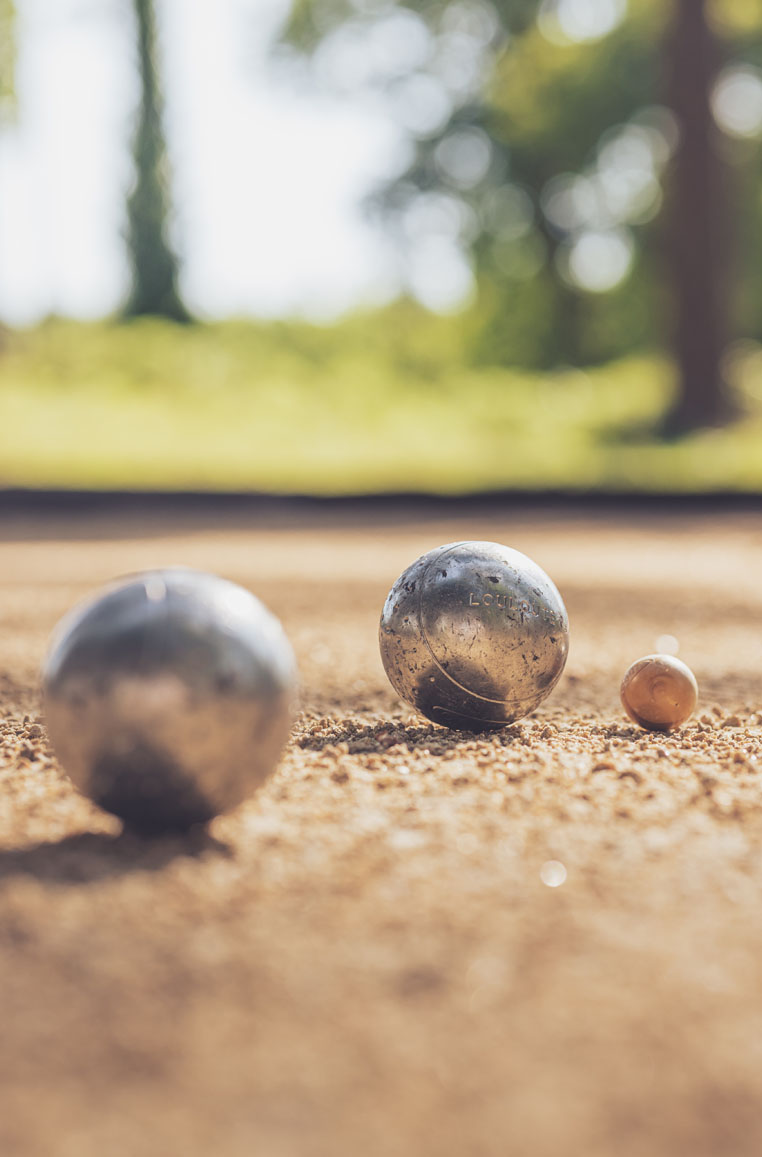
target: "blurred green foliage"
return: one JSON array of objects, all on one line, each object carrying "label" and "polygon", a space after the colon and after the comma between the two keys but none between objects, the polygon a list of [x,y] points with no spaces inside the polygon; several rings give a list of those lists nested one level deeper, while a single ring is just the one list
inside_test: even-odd
[{"label": "blurred green foliage", "polygon": [[0,118],[11,116],[15,109],[16,12],[14,0],[0,0]]},{"label": "blurred green foliage", "polygon": [[317,494],[409,491],[459,493],[487,488],[672,491],[728,489],[762,491],[762,355],[751,347],[738,357],[734,377],[748,416],[732,428],[698,433],[669,446],[652,441],[647,434],[671,400],[673,377],[669,364],[657,358],[630,358],[586,372],[571,369],[544,374],[470,365],[465,354],[472,320],[435,317],[404,301],[377,315],[355,317],[328,328],[293,322],[273,324],[229,323],[188,328],[149,318],[122,325],[55,322],[11,335],[0,368],[0,485],[125,488],[238,489]]},{"label": "blurred green foliage", "polygon": [[[664,288],[665,227],[662,210],[677,128],[664,107],[667,85],[664,34],[674,6],[671,0],[629,0],[622,19],[603,35],[566,39],[556,19],[563,0],[294,0],[282,38],[286,46],[313,59],[318,76],[337,77],[354,44],[380,56],[363,83],[384,93],[398,113],[412,147],[409,164],[375,195],[373,203],[408,246],[429,229],[443,231],[470,254],[478,279],[483,325],[473,332],[472,352],[477,362],[551,369],[560,363],[592,364],[669,344],[672,304]],[[743,140],[719,132],[733,202],[736,240],[731,329],[737,336],[762,337],[762,285],[757,274],[762,261],[762,154],[758,138]],[[762,68],[762,7],[757,0],[710,0],[709,16],[726,63]],[[593,234],[632,254],[626,276],[607,285],[581,275],[579,242]],[[435,101],[437,93],[444,115],[415,123],[417,102]],[[407,38],[421,40],[419,55],[404,51]],[[477,157],[480,145],[487,148],[483,168],[467,159]],[[584,18],[584,0],[576,6]]]}]

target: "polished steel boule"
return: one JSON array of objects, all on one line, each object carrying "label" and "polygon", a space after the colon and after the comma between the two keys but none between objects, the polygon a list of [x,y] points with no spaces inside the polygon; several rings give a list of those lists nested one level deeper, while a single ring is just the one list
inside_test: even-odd
[{"label": "polished steel boule", "polygon": [[498,729],[532,711],[548,696],[562,674],[568,651],[568,618],[560,594],[546,573],[523,553],[490,541],[465,541],[438,547],[416,560],[393,585],[382,611],[379,635],[381,654],[386,673],[399,696],[435,723],[466,730]]},{"label": "polished steel boule", "polygon": [[66,616],[56,628],[42,672],[47,728],[57,756],[75,785],[86,795],[136,829],[146,832],[184,830],[242,802],[273,769],[289,731],[295,694],[295,664],[291,647],[277,619],[249,591],[213,575],[176,568],[146,572],[120,581]]}]

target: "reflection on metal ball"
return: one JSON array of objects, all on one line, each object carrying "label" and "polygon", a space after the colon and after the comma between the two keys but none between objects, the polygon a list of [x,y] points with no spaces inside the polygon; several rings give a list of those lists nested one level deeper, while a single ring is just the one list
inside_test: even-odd
[{"label": "reflection on metal ball", "polygon": [[444,545],[418,558],[394,583],[382,611],[379,640],[383,665],[397,694],[429,719],[450,727],[472,731],[498,729],[534,710],[550,693],[564,670],[568,649],[568,617],[558,590],[541,568],[520,552],[493,542],[469,541]]},{"label": "reflection on metal ball", "polygon": [[687,665],[672,655],[656,654],[644,657],[632,664],[625,673],[620,690],[622,705],[631,720],[645,729],[657,731],[667,731],[680,726],[689,719],[696,707],[698,698],[698,686],[694,675]]},{"label": "reflection on metal ball", "polygon": [[71,611],[56,628],[43,669],[43,684],[48,732],[60,761],[77,788],[138,831],[149,833],[184,830],[242,802],[273,769],[289,731],[295,692],[295,665],[291,647],[278,621],[250,592],[217,576],[175,568],[149,572],[117,582],[93,600]]}]

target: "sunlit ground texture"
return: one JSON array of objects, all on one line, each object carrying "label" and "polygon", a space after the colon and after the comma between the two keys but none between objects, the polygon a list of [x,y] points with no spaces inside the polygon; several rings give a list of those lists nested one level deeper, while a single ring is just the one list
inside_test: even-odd
[{"label": "sunlit ground texture", "polygon": [[468,364],[464,322],[400,310],[323,329],[302,324],[177,327],[152,321],[120,326],[55,323],[6,337],[0,360],[0,486],[239,490],[315,494],[411,491],[454,493],[496,488],[665,491],[762,490],[762,358],[751,349],[741,350],[730,365],[740,419],[726,429],[704,431],[665,445],[655,433],[672,396],[673,374],[669,364],[654,357],[629,360],[584,371],[569,369],[547,374]]},{"label": "sunlit ground texture", "polygon": [[[17,1157],[253,1157],[465,1157],[676,1157],[757,1157],[762,1149],[762,927],[758,915],[762,874],[762,672],[760,658],[762,537],[756,516],[587,515],[509,509],[429,520],[419,512],[308,519],[296,509],[273,516],[194,516],[4,517],[0,525],[0,793],[0,976],[0,1152]],[[178,562],[218,571],[251,587],[281,616],[295,646],[303,678],[302,709],[280,770],[256,798],[212,826],[211,836],[141,844],[75,794],[47,748],[35,676],[49,630],[65,608],[115,573]],[[463,537],[497,538],[532,555],[557,581],[569,607],[572,643],[567,672],[553,697],[533,716],[488,738],[448,732],[417,718],[397,701],[381,670],[375,635],[382,600],[396,575],[424,549]],[[694,669],[702,691],[697,717],[678,735],[650,736],[627,722],[616,699],[620,673],[664,637]]]}]

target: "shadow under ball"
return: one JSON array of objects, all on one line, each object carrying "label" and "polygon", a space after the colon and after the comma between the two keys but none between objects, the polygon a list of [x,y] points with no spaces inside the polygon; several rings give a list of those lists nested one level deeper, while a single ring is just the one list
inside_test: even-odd
[{"label": "shadow under ball", "polygon": [[552,691],[564,669],[568,651],[568,617],[558,590],[542,569],[524,554],[494,542],[476,541],[444,545],[420,557],[396,580],[383,607],[379,637],[382,662],[396,694],[433,722],[453,728],[476,731],[498,729],[534,710]]},{"label": "shadow under ball", "polygon": [[55,630],[42,672],[47,729],[59,760],[76,786],[97,804],[143,833],[182,831],[244,801],[272,771],[290,730],[296,684],[294,654],[278,620],[248,591],[219,577],[181,568],[147,572],[118,583],[65,617]]}]

